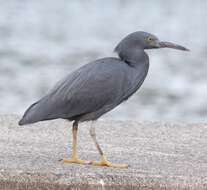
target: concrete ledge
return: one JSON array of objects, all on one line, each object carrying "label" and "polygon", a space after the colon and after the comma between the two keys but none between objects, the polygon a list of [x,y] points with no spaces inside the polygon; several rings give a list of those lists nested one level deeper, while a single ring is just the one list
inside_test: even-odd
[{"label": "concrete ledge", "polygon": [[[170,190],[188,190],[207,190],[207,125],[203,124],[168,123],[150,122],[139,122],[131,121],[127,122],[111,121],[100,121],[96,123],[97,134],[100,143],[103,149],[108,156],[109,160],[118,163],[127,163],[131,166],[127,169],[118,169],[68,164],[64,164],[59,160],[65,157],[69,157],[71,138],[71,123],[62,120],[40,123],[28,126],[18,126],[17,123],[19,116],[0,116],[0,189],[11,190],[32,190],[36,189],[47,190],[55,190],[59,189],[63,190],[76,189],[86,190],[101,189],[118,189]],[[90,123],[84,123],[80,125],[78,137],[79,154],[82,159],[95,160],[99,159],[98,154],[89,135],[88,131]]]}]

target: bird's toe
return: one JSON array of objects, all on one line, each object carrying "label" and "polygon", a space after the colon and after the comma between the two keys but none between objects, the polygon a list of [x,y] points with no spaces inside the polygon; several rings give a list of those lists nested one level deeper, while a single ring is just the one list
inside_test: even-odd
[{"label": "bird's toe", "polygon": [[83,164],[89,164],[92,162],[90,161],[78,159],[63,159],[63,162],[66,163],[70,163]]},{"label": "bird's toe", "polygon": [[126,164],[118,164],[112,163],[107,160],[106,156],[103,155],[101,158],[101,161],[97,162],[98,161],[93,161],[89,164],[91,164],[95,166],[104,166],[108,167],[121,168],[126,168],[129,166]]}]

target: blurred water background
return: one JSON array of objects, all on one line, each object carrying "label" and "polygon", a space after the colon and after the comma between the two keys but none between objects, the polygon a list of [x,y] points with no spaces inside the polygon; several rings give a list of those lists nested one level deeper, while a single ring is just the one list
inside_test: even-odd
[{"label": "blurred water background", "polygon": [[140,91],[126,102],[104,117],[108,119],[164,120],[201,121],[207,121],[207,36],[207,0],[175,0],[171,1],[161,0],[154,1],[150,0],[141,1],[137,0],[108,0],[100,1],[62,0],[55,1],[51,0],[0,0],[0,114],[22,114],[28,106],[42,96],[61,78],[89,61],[107,56],[114,56],[113,50],[116,44],[127,34],[138,30],[145,31],[156,34],[160,39],[179,43],[191,49],[190,53],[167,49],[148,51],[150,58],[150,70],[147,78]]}]

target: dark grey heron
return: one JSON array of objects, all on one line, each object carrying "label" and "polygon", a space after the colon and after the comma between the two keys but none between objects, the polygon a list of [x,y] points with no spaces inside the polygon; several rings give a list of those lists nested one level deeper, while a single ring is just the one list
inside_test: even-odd
[{"label": "dark grey heron", "polygon": [[182,46],[168,42],[160,42],[156,36],[145,32],[139,31],[130,34],[127,36],[116,46],[115,51],[118,55],[119,58],[111,57],[104,58],[94,61],[83,66],[67,76],[62,80],[46,95],[41,99],[30,106],[24,114],[23,118],[19,121],[19,125],[29,124],[41,121],[62,118],[70,121],[74,121],[72,128],[73,138],[72,155],[71,159],[64,159],[64,163],[69,163],[90,164],[100,166],[119,167],[123,168],[128,166],[125,164],[114,164],[108,161],[105,155],[97,142],[94,125],[91,126],[90,130],[90,134],[101,157],[101,162],[79,160],[77,154],[77,137],[78,123],[80,122],[97,120],[101,116],[114,108],[127,99],[139,89],[145,79],[148,72],[149,64],[149,59],[144,49],[165,48],[172,48],[187,51],[188,49]]}]

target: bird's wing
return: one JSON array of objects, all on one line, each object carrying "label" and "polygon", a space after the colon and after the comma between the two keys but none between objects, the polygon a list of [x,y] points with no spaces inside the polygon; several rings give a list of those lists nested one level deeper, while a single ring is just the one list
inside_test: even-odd
[{"label": "bird's wing", "polygon": [[55,87],[48,95],[44,97],[39,101],[31,106],[26,112],[23,116],[31,123],[43,120],[59,118],[68,118],[79,115],[90,113],[100,109],[104,106],[110,105],[114,105],[114,107],[121,102],[129,97],[135,90],[135,84],[131,83],[138,79],[133,78],[135,75],[133,69],[130,70],[128,65],[118,59],[112,58],[106,58],[88,64],[82,67],[74,72],[58,83]]}]

